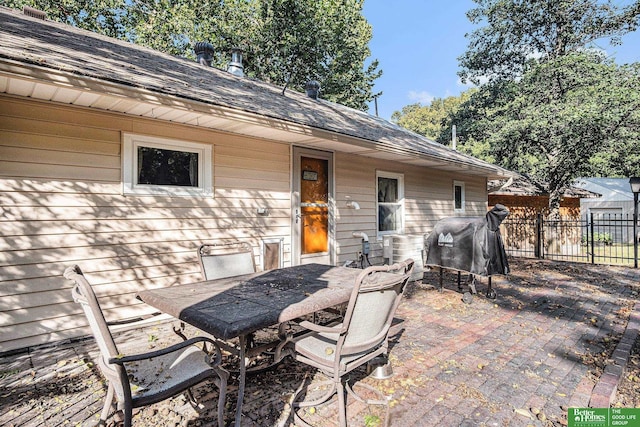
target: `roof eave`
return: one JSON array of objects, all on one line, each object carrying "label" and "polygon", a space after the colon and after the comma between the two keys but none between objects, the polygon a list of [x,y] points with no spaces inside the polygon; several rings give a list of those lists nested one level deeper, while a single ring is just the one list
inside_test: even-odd
[{"label": "roof eave", "polygon": [[40,65],[27,63],[0,57],[0,92],[52,102],[62,102],[56,96],[64,98],[64,103],[85,107],[208,128],[231,133],[325,149],[396,161],[407,164],[483,176],[489,179],[507,178],[515,174],[510,171],[472,158],[467,162],[442,155],[431,155],[407,148],[396,146],[391,142],[370,140],[277,118],[203,101],[165,93],[116,81],[109,81]]}]

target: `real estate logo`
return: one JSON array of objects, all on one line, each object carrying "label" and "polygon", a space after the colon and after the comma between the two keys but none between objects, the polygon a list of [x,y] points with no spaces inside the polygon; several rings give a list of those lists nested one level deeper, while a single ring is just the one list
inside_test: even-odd
[{"label": "real estate logo", "polygon": [[578,427],[608,427],[608,408],[570,408],[568,414],[569,426]]},{"label": "real estate logo", "polygon": [[567,414],[568,427],[611,427],[615,426],[640,427],[640,408],[569,408]]}]

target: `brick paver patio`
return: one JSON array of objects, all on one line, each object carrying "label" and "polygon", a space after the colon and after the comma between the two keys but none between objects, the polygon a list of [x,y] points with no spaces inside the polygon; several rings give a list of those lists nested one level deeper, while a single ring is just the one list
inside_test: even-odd
[{"label": "brick paver patio", "polygon": [[[494,276],[493,285],[499,295],[494,301],[485,297],[486,280],[477,286],[479,293],[470,305],[463,303],[452,274],[445,275],[445,291],[441,294],[432,285],[438,284],[436,272],[428,272],[423,281],[411,285],[398,313],[405,321],[403,330],[395,336],[390,356],[395,374],[389,379],[377,380],[366,376],[364,370],[356,372],[357,378],[377,387],[390,397],[391,426],[566,426],[567,407],[608,407],[640,327],[640,272],[635,269],[529,260],[512,260],[512,274],[507,278]],[[91,340],[30,349],[26,352],[0,356],[0,426],[32,426],[95,425],[106,389],[93,361],[97,353]],[[313,382],[322,377],[314,371],[287,359],[277,369],[248,378],[245,398],[243,426],[292,426],[289,416],[289,398],[302,382]],[[198,414],[181,396],[139,411],[135,426],[196,426],[215,425],[214,411],[205,409]],[[175,339],[165,325],[153,325],[142,331],[131,331],[117,335],[123,353],[133,351],[131,336],[142,334],[144,347],[166,345]],[[380,426],[380,409],[353,402],[349,406],[350,426]],[[317,408],[306,415],[317,426],[333,426],[335,415],[331,406]],[[203,385],[195,393],[206,403],[214,403],[217,397],[215,388]],[[235,385],[232,381],[227,405],[229,421],[235,406]]]}]

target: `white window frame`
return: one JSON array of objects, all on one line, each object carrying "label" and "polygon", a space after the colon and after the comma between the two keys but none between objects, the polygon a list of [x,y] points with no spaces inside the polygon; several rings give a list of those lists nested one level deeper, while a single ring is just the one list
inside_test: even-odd
[{"label": "white window frame", "polygon": [[[404,178],[404,174],[377,170],[376,173],[376,180],[375,184],[376,192],[376,222],[377,240],[382,240],[384,235],[400,234],[404,234],[405,222]],[[379,220],[378,183],[379,178],[383,178],[396,179],[398,182],[398,202],[396,203],[399,207],[400,228],[396,230],[380,231],[378,229]]]},{"label": "white window frame", "polygon": [[[124,134],[123,139],[122,163],[123,191],[124,195],[156,195],[198,197],[209,197],[213,195],[212,175],[213,177],[212,145],[206,144],[189,142],[178,140],[131,134]],[[194,153],[198,153],[198,187],[192,187],[161,185],[137,184],[138,174],[137,168],[138,162],[138,150],[139,146]]]},{"label": "white window frame", "polygon": [[[466,209],[466,198],[465,183],[461,181],[453,181],[452,192],[453,190],[453,209],[455,213],[464,213]],[[456,190],[455,192],[456,187],[461,187],[461,208],[456,208]]]}]

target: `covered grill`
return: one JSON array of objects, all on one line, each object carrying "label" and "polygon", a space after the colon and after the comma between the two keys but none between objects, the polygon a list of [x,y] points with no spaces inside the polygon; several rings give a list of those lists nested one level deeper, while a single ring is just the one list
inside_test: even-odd
[{"label": "covered grill", "polygon": [[[509,212],[505,206],[498,204],[483,217],[452,217],[443,219],[437,222],[433,230],[425,241],[425,248],[427,252],[426,265],[440,267],[440,286],[442,290],[442,272],[444,268],[458,271],[458,284],[460,289],[460,272],[466,272],[471,275],[472,281],[470,285],[472,293],[475,293],[475,276],[482,276],[490,278],[486,297],[496,298],[496,293],[491,287],[491,276],[495,274],[505,275],[509,273],[509,267],[499,227],[503,220],[508,216]],[[470,302],[470,297],[465,295],[465,302]]]}]

